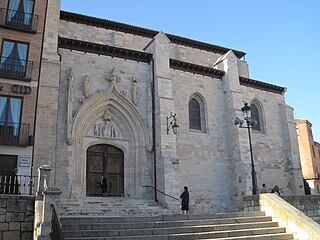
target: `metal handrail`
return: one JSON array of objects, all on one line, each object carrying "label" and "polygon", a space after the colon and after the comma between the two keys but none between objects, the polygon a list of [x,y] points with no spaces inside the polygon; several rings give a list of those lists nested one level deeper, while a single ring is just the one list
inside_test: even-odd
[{"label": "metal handrail", "polygon": [[19,59],[7,57],[1,57],[0,68],[0,75],[4,77],[16,78],[18,79],[27,80],[31,80],[33,67],[33,61],[27,61],[23,59]]},{"label": "metal handrail", "polygon": [[166,192],[164,192],[160,190],[155,188],[154,186],[150,185],[143,185],[143,187],[150,187],[154,189],[158,192],[164,195],[169,197],[178,201],[179,201],[181,200],[177,198],[165,193]]},{"label": "metal handrail", "polygon": [[29,143],[29,138],[30,124],[19,123],[7,122],[0,122],[0,145],[22,145],[27,146]]},{"label": "metal handrail", "polygon": [[64,240],[63,232],[62,231],[61,224],[59,220],[59,218],[55,209],[55,208],[54,204],[51,204],[52,210],[52,219],[51,223],[52,225],[51,234],[50,232],[51,239],[58,240]]}]

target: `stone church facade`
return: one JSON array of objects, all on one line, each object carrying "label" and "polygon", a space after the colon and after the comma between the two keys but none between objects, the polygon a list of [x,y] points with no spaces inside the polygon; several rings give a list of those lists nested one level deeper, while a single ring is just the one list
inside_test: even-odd
[{"label": "stone church facade", "polygon": [[[259,128],[252,130],[252,145],[258,185],[265,183],[269,186],[279,185],[283,194],[303,194],[303,184],[295,125],[292,108],[285,103],[285,88],[259,81],[250,78],[247,62],[243,60],[244,52],[213,45],[161,32],[60,10],[59,1],[49,1],[48,5],[39,89],[33,167],[34,173],[40,165],[51,165],[51,180],[62,192],[63,200],[100,196],[100,190],[97,185],[101,175],[106,176],[108,183],[108,197],[156,199],[165,207],[176,210],[180,203],[169,196],[178,197],[186,184],[190,190],[191,211],[196,213],[238,210],[241,206],[242,197],[252,193],[251,164],[247,130],[234,125],[233,120],[236,116],[242,116],[243,100],[252,106],[258,119]],[[174,135],[171,129],[167,132],[167,118],[171,113],[175,114],[180,131]],[[169,195],[163,195],[154,188]]]}]

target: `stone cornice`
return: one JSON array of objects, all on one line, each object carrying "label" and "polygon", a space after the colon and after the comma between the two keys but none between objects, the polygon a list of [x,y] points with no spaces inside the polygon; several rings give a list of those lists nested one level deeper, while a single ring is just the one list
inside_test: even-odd
[{"label": "stone cornice", "polygon": [[239,77],[239,79],[240,85],[244,85],[245,86],[270,92],[279,94],[283,94],[286,90],[286,88],[274,85],[259,81],[243,77]]},{"label": "stone cornice", "polygon": [[190,39],[174,35],[170,34],[166,34],[172,43],[189,47],[215,53],[220,54],[222,55],[227,53],[230,50],[232,50],[239,59],[245,55],[247,53],[240,51],[223,47],[206,43]]},{"label": "stone cornice", "polygon": [[209,77],[222,79],[222,76],[226,73],[223,71],[219,70],[190,63],[177,60],[173,59],[170,59],[170,68],[171,68],[188,72],[205,76],[209,76]]},{"label": "stone cornice", "polygon": [[[60,19],[66,21],[78,23],[108,29],[140,36],[144,37],[153,38],[160,32],[158,31],[144,28],[112,21],[94,17],[84,15],[65,11],[60,11]],[[231,49],[194,40],[169,34],[166,34],[172,43],[185,46],[194,48],[206,51],[220,54],[224,54],[231,50],[235,53],[235,55],[239,58],[243,57],[246,53],[241,51]]]},{"label": "stone cornice", "polygon": [[152,58],[152,54],[147,53],[128,49],[114,47],[106,45],[95,43],[65,38],[59,37],[58,43],[58,47],[61,48],[80,51],[83,52],[95,53],[96,54],[103,55],[125,59],[133,60],[139,62],[143,62],[150,63],[150,62]]}]

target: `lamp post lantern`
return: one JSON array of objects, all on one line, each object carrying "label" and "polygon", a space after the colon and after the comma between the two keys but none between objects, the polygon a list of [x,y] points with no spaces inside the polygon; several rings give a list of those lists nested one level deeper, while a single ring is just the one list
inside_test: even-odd
[{"label": "lamp post lantern", "polygon": [[[179,126],[177,123],[176,116],[176,114],[174,114],[171,112],[169,116],[166,116],[167,126],[167,134],[169,134],[169,130],[171,126],[172,127],[173,133],[176,134],[177,134]],[[170,122],[168,121],[171,120]]]},{"label": "lamp post lantern", "polygon": [[[244,117],[244,121],[242,120],[238,117],[235,118],[234,123],[235,125],[239,125],[239,128],[247,128],[248,132],[249,142],[250,153],[251,161],[251,168],[252,186],[252,194],[255,195],[257,194],[257,182],[255,168],[253,157],[253,152],[252,148],[251,135],[250,129],[257,123],[256,120],[252,119],[251,116],[251,107],[247,105],[249,104],[246,102],[244,102],[244,106],[240,109],[243,113]],[[244,122],[245,120],[246,126],[243,126]]]}]

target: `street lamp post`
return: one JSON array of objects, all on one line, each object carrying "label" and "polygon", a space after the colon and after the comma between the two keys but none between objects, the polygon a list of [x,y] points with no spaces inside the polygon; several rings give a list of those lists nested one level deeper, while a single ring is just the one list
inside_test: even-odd
[{"label": "street lamp post", "polygon": [[[249,104],[246,102],[244,102],[244,106],[241,108],[241,112],[242,110],[244,116],[244,121],[243,120],[237,117],[235,118],[234,123],[235,125],[239,125],[239,128],[247,128],[248,132],[249,142],[250,153],[251,161],[251,168],[252,186],[252,194],[255,195],[257,194],[257,182],[255,168],[253,157],[253,152],[252,148],[251,135],[250,128],[256,124],[256,120],[252,119],[251,116],[250,111],[251,113],[251,107],[247,105]],[[245,120],[246,123],[246,126],[242,126]]]}]

